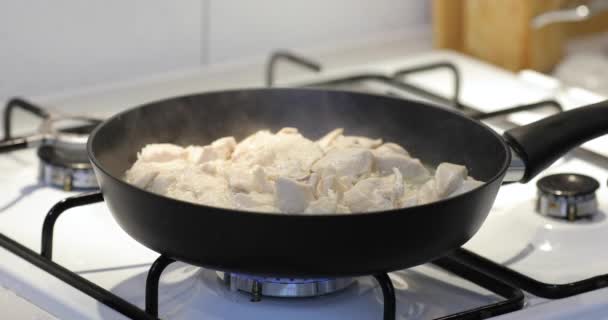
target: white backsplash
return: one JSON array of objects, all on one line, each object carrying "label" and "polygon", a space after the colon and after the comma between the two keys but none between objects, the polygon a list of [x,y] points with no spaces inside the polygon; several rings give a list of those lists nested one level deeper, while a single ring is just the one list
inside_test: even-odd
[{"label": "white backsplash", "polygon": [[75,0],[29,1],[8,0],[0,2],[0,102],[14,95],[35,96],[88,86],[170,71],[195,68],[209,64],[261,57],[276,48],[332,47],[355,41],[363,41],[416,26],[420,27],[429,23],[429,4],[425,1],[378,0],[373,2],[364,0],[297,1],[189,0],[174,1],[152,0],[133,0],[79,1]]}]

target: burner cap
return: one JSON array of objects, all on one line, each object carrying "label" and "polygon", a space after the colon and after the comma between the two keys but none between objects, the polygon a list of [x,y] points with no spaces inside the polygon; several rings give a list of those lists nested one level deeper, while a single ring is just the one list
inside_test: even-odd
[{"label": "burner cap", "polygon": [[89,121],[91,122],[89,123],[77,126],[58,129],[59,132],[64,133],[76,134],[87,135],[91,133],[102,121],[100,120],[93,120],[95,119]]},{"label": "burner cap", "polygon": [[586,175],[569,173],[565,173],[563,174],[555,174],[543,177],[537,182],[537,186],[542,192],[558,196],[565,196],[569,197],[586,195],[594,193],[600,186],[598,181]]},{"label": "burner cap", "polygon": [[591,177],[579,174],[567,173],[562,174],[556,174],[543,177],[537,182],[538,192],[538,196],[536,209],[540,214],[550,216],[562,218],[572,221],[582,217],[590,216],[597,212],[597,200],[594,192],[599,188],[599,182]]},{"label": "burner cap", "polygon": [[309,279],[284,278],[263,277],[232,273],[217,272],[219,278],[225,282],[232,290],[240,290],[252,294],[252,301],[260,301],[261,296],[279,297],[290,298],[319,296],[328,294],[342,290],[354,283],[356,279],[350,278]]},{"label": "burner cap", "polygon": [[39,158],[44,162],[55,166],[69,168],[91,168],[91,166],[87,153],[85,149],[73,149],[61,148],[50,145],[44,145],[39,147],[37,153]]}]

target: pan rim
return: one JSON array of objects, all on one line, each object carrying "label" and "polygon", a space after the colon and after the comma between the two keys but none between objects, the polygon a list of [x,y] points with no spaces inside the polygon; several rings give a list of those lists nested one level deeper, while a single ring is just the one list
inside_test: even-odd
[{"label": "pan rim", "polygon": [[[221,90],[214,90],[173,96],[168,98],[155,100],[126,109],[110,117],[95,127],[89,136],[87,142],[87,154],[94,167],[103,172],[106,176],[135,191],[145,193],[150,196],[159,197],[165,200],[173,201],[183,204],[196,207],[202,210],[209,209],[234,215],[262,216],[267,217],[272,215],[286,219],[307,219],[349,217],[364,217],[377,214],[400,214],[408,211],[421,210],[466,197],[472,193],[487,187],[503,177],[507,170],[511,161],[511,150],[504,138],[487,125],[480,121],[472,119],[455,110],[442,108],[428,103],[378,94],[357,92],[335,89],[276,87],[272,88],[258,87],[246,87]],[[404,101],[425,106],[431,108],[440,109],[451,114],[480,127],[495,137],[500,144],[506,156],[500,170],[480,186],[456,196],[443,199],[429,203],[409,207],[378,211],[364,212],[357,212],[345,214],[330,213],[318,214],[289,213],[273,212],[249,211],[212,206],[195,203],[170,197],[156,193],[137,187],[110,173],[96,157],[93,148],[93,142],[98,132],[111,122],[135,110],[152,106],[167,101],[172,101],[197,95],[205,95],[239,93],[245,91],[287,91],[327,93],[327,92],[370,96],[388,100],[397,100],[401,103]]]}]

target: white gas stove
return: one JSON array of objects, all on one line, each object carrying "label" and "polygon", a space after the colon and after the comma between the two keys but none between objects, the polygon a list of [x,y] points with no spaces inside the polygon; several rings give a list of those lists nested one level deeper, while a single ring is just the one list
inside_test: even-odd
[{"label": "white gas stove", "polygon": [[[535,212],[538,179],[524,185],[514,184],[503,187],[490,215],[476,236],[450,258],[388,274],[396,291],[396,319],[474,319],[494,316],[498,319],[608,319],[608,287],[608,251],[603,247],[608,241],[608,188],[608,138],[604,137],[585,144],[584,149],[571,153],[540,176],[556,173],[578,173],[594,178],[600,186],[596,193],[600,209],[590,217],[571,221],[544,216]],[[52,260],[67,270],[60,270],[46,258],[34,257],[26,250],[17,255],[10,241],[0,241],[0,304],[11,319],[122,319],[132,317],[145,319],[146,279],[151,266],[159,255],[136,242],[120,229],[99,196],[93,195],[73,199],[56,206],[55,213],[80,202],[92,203],[67,209],[56,222],[53,234]],[[513,74],[452,52],[434,51],[424,54],[345,68],[325,70],[318,74],[278,79],[279,85],[320,85],[384,93],[415,98],[423,94],[425,100],[451,107],[455,105],[474,115],[552,99],[565,110],[602,100],[600,96],[580,89],[565,87],[553,79],[530,71]],[[265,319],[381,319],[383,310],[383,292],[373,277],[361,277],[345,288],[323,296],[304,298],[261,297],[261,301],[252,302],[252,295],[226,283],[214,270],[206,270],[178,262],[168,266],[161,275],[158,298],[158,315],[164,319],[242,319],[247,317]],[[75,191],[69,192],[39,183],[39,159],[35,148],[0,154],[0,172],[4,173],[0,185],[0,232],[37,253],[41,251],[43,222],[49,209],[64,198],[81,194]],[[108,90],[83,91],[59,96],[35,99],[36,103],[67,113],[79,113],[86,108],[97,116],[106,117],[128,107],[165,97],[212,89],[262,85],[262,74],[256,82],[223,76],[222,82],[212,75],[191,74]],[[487,122],[500,131],[511,125],[530,122],[555,111],[555,102],[546,107],[492,118]],[[11,126],[17,134],[33,131],[38,120],[16,111]],[[443,64],[424,72],[408,73],[402,85],[391,82],[396,71],[439,63]],[[454,104],[452,64],[460,73],[460,97]],[[281,279],[286,290],[297,287],[297,280]],[[79,276],[97,285],[93,287]],[[72,278],[68,270],[78,275]]]}]

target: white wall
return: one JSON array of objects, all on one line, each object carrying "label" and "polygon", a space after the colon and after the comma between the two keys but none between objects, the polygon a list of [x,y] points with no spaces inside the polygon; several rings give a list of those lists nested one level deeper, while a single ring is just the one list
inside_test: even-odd
[{"label": "white wall", "polygon": [[0,4],[0,101],[14,95],[31,96],[67,90],[71,88],[123,80],[166,71],[199,67],[203,65],[264,55],[276,48],[305,48],[309,46],[331,46],[337,43],[389,32],[428,22],[427,2],[423,0],[288,0],[181,0],[177,1],[157,0],[2,0]]},{"label": "white wall", "polygon": [[210,2],[208,30],[209,39],[208,58],[211,63],[233,59],[243,56],[266,54],[275,48],[305,48],[311,46],[329,46],[333,43],[368,37],[372,35],[426,23],[427,17],[426,1],[396,0],[309,0],[305,1],[275,0],[248,1],[236,0],[216,0]]},{"label": "white wall", "polygon": [[3,0],[0,4],[0,96],[13,95],[34,95],[68,88],[118,80],[145,74],[198,65],[200,61],[202,6],[199,0],[166,1],[162,0],[105,0],[101,1],[81,0],[39,0],[35,1]]}]

